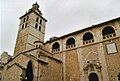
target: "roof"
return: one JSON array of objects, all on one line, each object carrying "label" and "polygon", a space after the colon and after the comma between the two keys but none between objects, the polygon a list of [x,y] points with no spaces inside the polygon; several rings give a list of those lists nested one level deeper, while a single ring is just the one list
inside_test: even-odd
[{"label": "roof", "polygon": [[19,18],[20,19],[24,17],[32,12],[33,12],[39,16],[47,22],[48,21],[39,14],[33,10],[31,8],[31,10]]},{"label": "roof", "polygon": [[89,29],[98,27],[107,23],[113,22],[117,20],[120,20],[120,17],[113,19],[99,24],[95,25],[93,25],[89,27],[76,31],[62,36],[52,40],[46,41],[46,43],[48,43],[61,39],[71,35],[75,35],[76,34],[84,31]]},{"label": "roof", "polygon": [[22,69],[27,69],[18,63],[15,63],[10,66],[7,66],[7,69],[11,68],[14,64],[15,65]]}]

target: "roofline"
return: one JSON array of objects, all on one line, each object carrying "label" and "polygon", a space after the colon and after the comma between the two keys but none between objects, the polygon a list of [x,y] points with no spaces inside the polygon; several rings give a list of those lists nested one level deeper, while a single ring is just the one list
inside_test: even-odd
[{"label": "roofline", "polygon": [[47,20],[39,14],[33,10],[30,11],[19,18],[20,19],[24,17],[32,12],[33,12],[39,16],[47,22]]},{"label": "roofline", "polygon": [[79,33],[86,30],[90,29],[94,27],[98,27],[104,24],[108,23],[113,22],[120,19],[120,17],[117,18],[113,19],[112,19],[108,21],[103,22],[99,24],[93,25],[89,27],[87,27],[83,29],[70,33],[67,34],[59,37],[55,39],[48,41],[45,42],[45,44],[48,43],[61,39],[71,35]]}]

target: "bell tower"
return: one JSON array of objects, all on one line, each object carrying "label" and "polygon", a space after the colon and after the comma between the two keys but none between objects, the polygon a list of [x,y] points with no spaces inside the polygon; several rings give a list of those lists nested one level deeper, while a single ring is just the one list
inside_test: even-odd
[{"label": "bell tower", "polygon": [[27,11],[29,12],[27,12],[22,16],[20,17],[20,21],[18,33],[16,41],[16,43],[14,51],[14,56],[18,55],[20,53],[34,48],[34,43],[35,41],[39,41],[44,42],[44,38],[46,25],[47,20],[43,17],[41,11],[39,9],[39,4],[38,6],[37,2],[31,6],[33,7]]}]

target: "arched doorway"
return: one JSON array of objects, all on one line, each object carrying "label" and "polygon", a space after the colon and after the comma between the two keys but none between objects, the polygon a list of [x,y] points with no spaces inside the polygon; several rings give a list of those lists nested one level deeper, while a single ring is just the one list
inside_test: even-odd
[{"label": "arched doorway", "polygon": [[91,73],[89,76],[89,81],[99,81],[98,75],[95,73]]}]

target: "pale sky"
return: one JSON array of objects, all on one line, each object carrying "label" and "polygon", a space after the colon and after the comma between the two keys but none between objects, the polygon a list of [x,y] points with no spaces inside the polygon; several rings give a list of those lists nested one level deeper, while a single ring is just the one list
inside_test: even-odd
[{"label": "pale sky", "polygon": [[[58,36],[58,37],[69,33],[72,32],[88,27],[92,25],[98,24],[103,22],[109,20],[119,17],[120,17],[120,0],[37,0],[38,4],[40,5],[40,9],[43,14],[43,15],[48,21],[46,27],[45,41],[54,36]],[[26,11],[32,7],[32,3],[33,4],[37,1],[35,0],[0,0],[0,55],[3,51],[7,51],[10,55],[13,55],[14,48],[16,40],[19,24],[19,17],[25,14]]]}]

